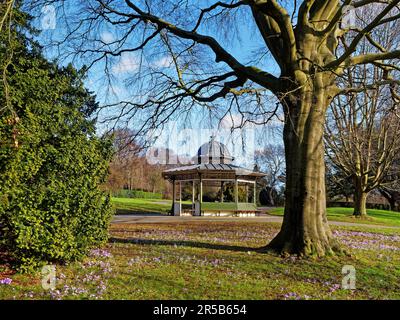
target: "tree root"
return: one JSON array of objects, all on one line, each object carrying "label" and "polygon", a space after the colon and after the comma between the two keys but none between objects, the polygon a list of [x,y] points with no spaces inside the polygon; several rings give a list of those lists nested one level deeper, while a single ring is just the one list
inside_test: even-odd
[{"label": "tree root", "polygon": [[340,256],[352,256],[349,252],[340,246],[340,245],[336,240],[332,239],[329,244],[323,244],[319,242],[315,243],[315,242],[308,241],[307,243],[302,245],[294,244],[290,241],[283,242],[273,241],[277,239],[274,239],[271,243],[266,246],[256,249],[256,252],[263,253],[271,254],[276,256],[280,256],[284,258],[290,256],[294,256],[312,258],[319,258],[331,256],[331,257]]}]

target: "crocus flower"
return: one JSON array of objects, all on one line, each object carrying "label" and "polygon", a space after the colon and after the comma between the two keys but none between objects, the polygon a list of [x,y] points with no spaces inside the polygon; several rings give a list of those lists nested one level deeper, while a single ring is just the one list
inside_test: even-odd
[{"label": "crocus flower", "polygon": [[12,283],[12,279],[8,278],[3,278],[5,279],[0,279],[0,284],[6,285],[10,285]]}]

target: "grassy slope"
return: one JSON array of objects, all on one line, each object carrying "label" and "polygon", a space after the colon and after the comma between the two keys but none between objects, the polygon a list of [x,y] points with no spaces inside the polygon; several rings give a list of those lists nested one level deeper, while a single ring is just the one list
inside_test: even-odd
[{"label": "grassy slope", "polygon": [[[353,208],[344,208],[336,207],[327,209],[328,215],[328,219],[332,221],[355,222],[360,223],[393,226],[400,226],[400,213],[391,211],[371,209],[367,210],[369,217],[365,220],[358,219],[352,216]],[[172,203],[171,200],[124,198],[112,198],[112,202],[117,211],[117,214],[129,214],[152,213],[159,213],[166,214],[171,208]],[[223,206],[229,207],[235,204],[230,203],[203,203],[210,209],[217,209]],[[269,210],[269,213],[273,215],[283,215],[283,208],[275,208]],[[186,204],[190,204],[190,201],[182,201]]]},{"label": "grassy slope", "polygon": [[118,198],[112,197],[112,204],[116,210],[117,214],[130,214],[141,213],[146,212],[144,213],[149,213],[153,212],[166,214],[171,208],[172,203],[171,200],[155,199],[148,199],[126,198]]},{"label": "grassy slope", "polygon": [[[0,299],[10,299],[14,298],[31,299],[61,298],[69,299],[251,299],[400,299],[400,285],[398,281],[400,277],[400,230],[394,230],[333,227],[336,236],[353,255],[326,259],[301,259],[290,257],[285,259],[273,255],[257,253],[251,249],[267,244],[279,229],[279,225],[272,223],[246,223],[238,221],[229,223],[217,222],[199,222],[172,224],[113,225],[111,229],[112,241],[103,248],[111,257],[95,254],[84,261],[57,267],[58,282],[56,291],[51,295],[40,288],[40,275],[11,275],[13,285],[0,285]],[[356,290],[344,290],[340,288],[343,275],[341,271],[344,265],[353,265],[356,269]],[[7,274],[7,269],[0,267],[0,273]]]},{"label": "grassy slope", "polygon": [[[356,218],[352,216],[353,210],[352,208],[333,207],[327,209],[328,219],[332,221],[355,222],[360,223],[381,225],[394,226],[400,226],[400,212],[372,209],[367,209],[367,213],[369,217],[365,220]],[[283,208],[275,208],[268,211],[269,214],[276,215],[283,215]]]},{"label": "grassy slope", "polygon": [[[166,214],[171,208],[172,204],[172,200],[158,199],[149,199],[127,198],[119,198],[113,197],[112,202],[116,210],[117,214],[128,214],[151,213],[159,213]],[[203,202],[203,208],[212,210],[223,209],[232,210],[237,209],[235,203],[227,203]],[[240,209],[244,210],[245,208],[249,210],[255,209],[254,204],[240,203],[239,206]],[[191,204],[191,201],[182,201],[183,204]]]}]

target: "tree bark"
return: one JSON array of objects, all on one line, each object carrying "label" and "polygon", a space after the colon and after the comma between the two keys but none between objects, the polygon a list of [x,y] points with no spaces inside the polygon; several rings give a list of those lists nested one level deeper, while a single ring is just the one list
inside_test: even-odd
[{"label": "tree bark", "polygon": [[396,209],[396,201],[391,198],[389,201],[388,199],[390,208],[391,211],[395,211]]},{"label": "tree bark", "polygon": [[292,254],[311,256],[325,256],[340,251],[338,243],[334,240],[327,221],[326,212],[325,171],[323,134],[324,130],[325,113],[331,99],[330,92],[326,89],[329,79],[324,79],[322,75],[316,75],[314,79],[308,78],[304,81],[304,91],[284,98],[285,115],[284,138],[286,162],[286,174],[285,209],[283,222],[280,232],[263,250],[271,250],[283,255]]},{"label": "tree bark", "polygon": [[274,200],[273,193],[274,189],[271,187],[266,187],[266,191],[268,200],[268,205],[272,207],[275,206],[275,202]]},{"label": "tree bark", "polygon": [[361,176],[354,178],[354,208],[353,215],[357,217],[366,217],[367,215],[367,200],[368,192],[365,191],[365,185],[369,177],[365,176],[359,177]]},{"label": "tree bark", "polygon": [[384,198],[389,202],[390,209],[391,211],[395,211],[396,209],[396,204],[398,196],[398,193],[396,192],[392,193],[382,189],[379,189],[379,191]]},{"label": "tree bark", "polygon": [[365,217],[367,216],[366,205],[368,193],[361,191],[356,191],[354,195],[354,210],[353,215],[359,217]]}]

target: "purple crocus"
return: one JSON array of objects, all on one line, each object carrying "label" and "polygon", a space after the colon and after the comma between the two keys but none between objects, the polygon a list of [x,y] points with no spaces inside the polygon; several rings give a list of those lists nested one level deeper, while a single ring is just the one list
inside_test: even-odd
[{"label": "purple crocus", "polygon": [[8,278],[3,278],[5,279],[0,279],[0,284],[6,285],[10,285],[12,283],[12,279]]}]

